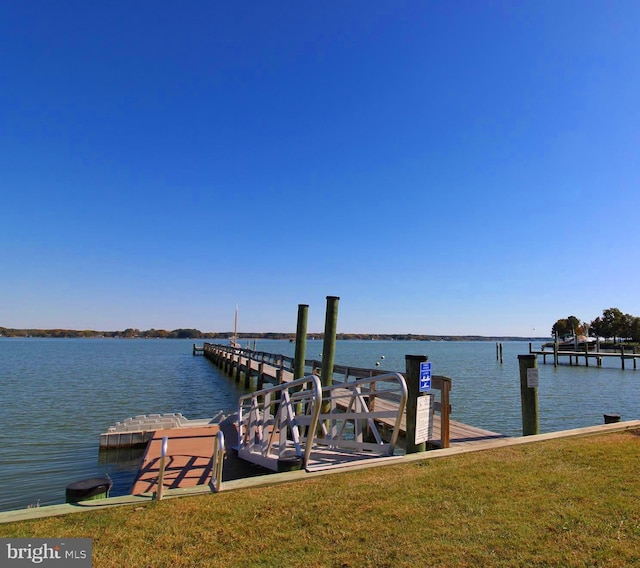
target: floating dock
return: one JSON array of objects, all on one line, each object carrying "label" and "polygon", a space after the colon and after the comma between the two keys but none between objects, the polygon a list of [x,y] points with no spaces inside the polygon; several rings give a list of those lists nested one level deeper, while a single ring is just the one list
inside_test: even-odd
[{"label": "floating dock", "polygon": [[108,449],[144,446],[154,437],[156,431],[164,429],[189,428],[203,427],[214,424],[218,424],[226,417],[221,413],[210,419],[201,419],[189,420],[180,413],[172,414],[158,414],[140,415],[118,422],[104,433],[100,435],[100,449]]},{"label": "floating dock", "polygon": [[166,461],[163,478],[163,485],[165,489],[193,487],[210,483],[213,470],[213,456],[215,438],[221,428],[217,425],[210,425],[202,427],[189,427],[165,429],[155,431],[147,446],[142,463],[135,480],[131,493],[135,495],[157,491],[160,472],[161,450],[164,436],[168,438]]}]

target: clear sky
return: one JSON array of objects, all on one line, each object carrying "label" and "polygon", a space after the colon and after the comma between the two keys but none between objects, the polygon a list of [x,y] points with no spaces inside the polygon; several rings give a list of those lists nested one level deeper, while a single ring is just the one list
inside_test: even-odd
[{"label": "clear sky", "polygon": [[323,331],[326,295],[340,296],[338,332],[546,336],[555,320],[572,315],[589,322],[611,306],[640,317],[639,270],[640,242],[640,4],[637,0],[425,1],[149,1],[113,2],[0,0],[0,327],[107,330],[194,327],[204,331],[230,331],[238,303],[240,332],[295,331],[298,303],[309,304],[309,332]]}]

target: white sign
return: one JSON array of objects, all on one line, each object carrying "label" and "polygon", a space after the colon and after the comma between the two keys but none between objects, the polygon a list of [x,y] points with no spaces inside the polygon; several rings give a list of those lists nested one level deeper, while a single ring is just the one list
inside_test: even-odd
[{"label": "white sign", "polygon": [[416,419],[415,438],[415,443],[416,445],[427,441],[433,437],[433,393],[417,397]]},{"label": "white sign", "polygon": [[539,383],[538,368],[527,368],[527,388],[537,388]]}]

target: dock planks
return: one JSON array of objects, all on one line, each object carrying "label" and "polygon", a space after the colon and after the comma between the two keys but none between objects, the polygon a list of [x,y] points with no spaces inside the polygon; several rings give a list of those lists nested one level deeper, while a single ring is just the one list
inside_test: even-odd
[{"label": "dock planks", "polygon": [[168,442],[163,487],[169,489],[191,487],[208,483],[212,473],[212,458],[215,438],[219,430],[217,425],[210,426],[166,429],[156,431],[147,446],[143,460],[132,489],[131,493],[135,495],[156,491],[158,480],[162,442],[164,435],[169,438]]},{"label": "dock planks", "polygon": [[[505,438],[505,435],[475,427],[461,422],[450,420],[450,446],[466,445],[492,439]],[[437,446],[441,446],[441,418],[439,414],[434,414],[433,419],[433,437],[428,441]],[[377,396],[375,402],[375,410],[391,410],[394,406],[397,408],[397,403],[384,399],[383,396]],[[406,413],[402,416],[400,429],[403,434],[406,432]]]}]

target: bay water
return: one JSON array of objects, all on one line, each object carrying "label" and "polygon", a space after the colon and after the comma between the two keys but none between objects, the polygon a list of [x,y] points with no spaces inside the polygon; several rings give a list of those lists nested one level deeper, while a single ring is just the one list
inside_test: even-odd
[{"label": "bay water", "polygon": [[[0,338],[0,511],[63,503],[67,484],[107,473],[114,482],[111,496],[128,494],[143,451],[99,452],[99,435],[118,421],[141,414],[182,412],[189,419],[213,417],[218,411],[234,411],[243,389],[206,359],[192,354],[194,340],[140,339],[70,339]],[[435,374],[452,377],[452,419],[514,437],[522,434],[519,384],[518,355],[528,353],[528,342],[503,342],[503,364],[496,359],[496,342],[337,341],[335,360],[337,364],[404,372],[406,355],[427,355]],[[605,413],[621,413],[623,421],[640,418],[640,370],[621,370],[619,359],[605,360],[603,368],[544,364],[539,360],[539,400],[541,433],[601,424]],[[293,356],[295,345],[287,341],[257,340],[257,350]],[[321,359],[323,341],[307,341],[306,359]]]}]

